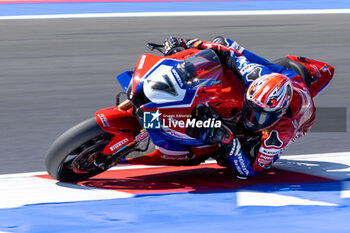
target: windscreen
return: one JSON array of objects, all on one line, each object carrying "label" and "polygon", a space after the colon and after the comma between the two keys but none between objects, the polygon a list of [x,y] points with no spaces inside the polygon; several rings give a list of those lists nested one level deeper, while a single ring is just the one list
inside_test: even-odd
[{"label": "windscreen", "polygon": [[221,64],[220,60],[214,51],[209,49],[207,49],[202,51],[195,55],[188,58],[175,67],[186,86],[196,86],[200,85],[203,86],[207,86],[217,84],[221,82],[223,73]]}]

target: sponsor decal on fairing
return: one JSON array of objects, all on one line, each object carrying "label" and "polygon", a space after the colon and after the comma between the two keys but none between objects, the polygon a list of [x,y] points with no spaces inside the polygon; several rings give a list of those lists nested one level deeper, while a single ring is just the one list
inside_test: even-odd
[{"label": "sponsor decal on fairing", "polygon": [[103,114],[99,114],[96,116],[98,116],[102,123],[104,127],[110,127],[110,126],[107,120],[106,119],[105,115]]},{"label": "sponsor decal on fairing", "polygon": [[[322,76],[318,68],[314,65],[311,66],[314,68],[314,69],[316,73],[317,78],[321,78]],[[321,69],[322,69],[322,68],[321,67]]]},{"label": "sponsor decal on fairing", "polygon": [[183,156],[173,156],[165,155],[161,155],[162,160],[163,159],[170,160],[188,160],[193,159],[193,157]]},{"label": "sponsor decal on fairing", "polygon": [[149,134],[148,133],[144,128],[137,136],[136,134],[135,141],[138,142],[139,142],[143,140],[148,137]]},{"label": "sponsor decal on fairing", "polygon": [[141,56],[140,61],[137,69],[142,69],[146,58],[146,55],[142,55],[142,58]]},{"label": "sponsor decal on fairing", "polygon": [[118,149],[124,145],[128,142],[129,142],[129,139],[126,138],[122,140],[115,144],[110,147],[110,150],[113,151],[117,150]]},{"label": "sponsor decal on fairing", "polygon": [[183,88],[183,84],[184,85],[182,80],[178,73],[176,72],[174,68],[172,69],[171,70],[172,74],[176,77],[176,79],[178,82],[181,88],[182,86]]},{"label": "sponsor decal on fairing", "polygon": [[329,66],[325,65],[321,68],[321,71],[326,72],[330,73],[328,74],[331,75],[333,74],[331,72]]}]

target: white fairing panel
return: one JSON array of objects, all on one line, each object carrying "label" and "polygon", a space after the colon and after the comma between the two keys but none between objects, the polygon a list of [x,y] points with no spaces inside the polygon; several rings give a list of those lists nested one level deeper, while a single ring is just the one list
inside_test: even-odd
[{"label": "white fairing panel", "polygon": [[[143,89],[145,94],[148,99],[157,104],[168,103],[174,102],[183,101],[186,93],[186,89],[182,89],[176,80],[176,78],[172,72],[172,66],[165,65],[161,65],[151,73],[148,76],[144,81]],[[156,84],[167,88],[164,90],[154,88]]]}]

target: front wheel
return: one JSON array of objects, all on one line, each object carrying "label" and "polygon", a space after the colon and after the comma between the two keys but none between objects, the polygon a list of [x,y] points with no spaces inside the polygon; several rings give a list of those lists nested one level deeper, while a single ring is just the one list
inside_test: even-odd
[{"label": "front wheel", "polygon": [[101,156],[104,148],[109,143],[113,136],[112,134],[107,133],[101,129],[94,118],[91,118],[70,129],[60,136],[51,146],[46,156],[46,169],[50,176],[61,181],[72,182],[83,181],[106,170],[106,168],[97,165],[95,162],[96,157]]}]

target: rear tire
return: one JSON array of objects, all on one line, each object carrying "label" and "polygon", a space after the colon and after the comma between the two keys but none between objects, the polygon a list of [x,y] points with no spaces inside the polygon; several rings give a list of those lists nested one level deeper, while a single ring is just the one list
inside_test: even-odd
[{"label": "rear tire", "polygon": [[86,160],[92,154],[102,152],[103,148],[108,144],[112,137],[112,135],[104,132],[93,117],[68,130],[64,133],[52,144],[47,153],[46,158],[46,169],[50,176],[60,181],[71,182],[83,181],[104,171],[106,171],[85,161],[83,165],[87,164],[85,170],[81,171],[74,169],[72,165],[77,159]]}]

